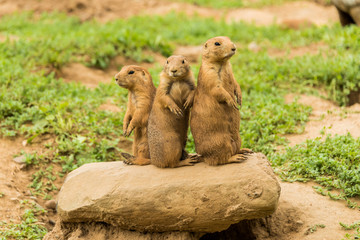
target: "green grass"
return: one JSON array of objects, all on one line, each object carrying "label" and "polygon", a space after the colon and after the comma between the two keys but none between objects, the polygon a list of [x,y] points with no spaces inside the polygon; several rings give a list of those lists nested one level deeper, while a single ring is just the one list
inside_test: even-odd
[{"label": "green grass", "polygon": [[314,225],[309,227],[305,233],[305,235],[307,235],[311,234],[315,232],[320,228],[324,228],[327,227],[323,224],[316,224]]},{"label": "green grass", "polygon": [[341,240],[344,240],[346,239],[347,240],[360,239],[360,228],[357,228],[356,233],[352,234],[347,233],[345,236],[346,237]]},{"label": "green grass", "polygon": [[[272,161],[273,165],[279,167],[278,173],[283,180],[290,181],[308,181],[313,180],[329,190],[336,189],[341,190],[341,194],[337,196],[340,199],[346,199],[350,197],[360,197],[360,138],[355,139],[350,134],[344,135],[327,136],[324,140],[318,139],[308,140],[302,144],[292,147],[287,148],[285,153],[281,152],[272,156]],[[330,196],[335,199],[336,196]]]},{"label": "green grass", "polygon": [[344,229],[348,230],[355,229],[360,227],[360,221],[356,222],[353,223],[348,225],[349,224],[340,223],[340,224]]},{"label": "green grass", "polygon": [[342,228],[346,230],[352,230],[356,229],[356,232],[352,234],[347,233],[344,239],[352,240],[353,239],[360,239],[360,221],[350,224],[346,224],[341,222],[339,223]]},{"label": "green grass", "polygon": [[[360,77],[358,69],[360,48],[358,42],[359,28],[351,27],[344,29],[337,25],[333,27],[312,27],[298,31],[281,28],[277,26],[259,27],[243,23],[232,24],[198,17],[191,18],[180,14],[170,14],[165,16],[141,17],[134,17],[127,20],[119,20],[103,24],[93,21],[81,23],[78,19],[60,14],[43,14],[39,18],[28,13],[3,17],[0,23],[0,34],[18,36],[20,40],[0,42],[0,136],[9,137],[24,136],[29,144],[46,134],[54,139],[56,143],[45,145],[46,151],[41,154],[37,153],[25,154],[25,163],[35,170],[30,188],[33,194],[49,200],[58,190],[54,183],[58,178],[86,163],[118,160],[121,149],[122,121],[126,106],[126,91],[113,84],[101,84],[95,89],[89,89],[77,83],[66,83],[56,77],[55,72],[67,63],[78,61],[95,68],[106,68],[111,58],[118,55],[126,56],[139,61],[153,61],[143,51],[150,50],[169,57],[177,45],[199,45],[213,36],[226,35],[241,46],[232,61],[234,73],[242,88],[243,94],[242,118],[240,130],[244,146],[267,154],[274,164],[285,169],[284,176],[290,180],[313,179],[327,183],[326,187],[341,187],[346,197],[358,194],[357,190],[351,187],[353,172],[348,179],[337,176],[340,180],[329,181],[334,178],[321,171],[312,176],[315,170],[307,166],[326,164],[325,160],[317,164],[318,141],[306,143],[305,147],[290,149],[283,155],[276,155],[275,147],[286,144],[286,139],[281,135],[301,132],[308,118],[311,109],[296,102],[285,104],[284,95],[289,91],[303,92],[314,86],[320,87],[327,90],[330,98],[342,105],[346,105],[348,92],[359,87]],[[307,45],[314,42],[321,42],[329,47],[329,52],[312,56],[306,55],[290,59],[269,57],[267,50],[271,48],[288,48]],[[344,139],[337,137],[327,139],[328,153],[347,140],[355,147],[356,140],[345,135]],[[97,110],[98,106],[110,99],[124,111],[118,113]],[[29,235],[41,236],[43,229],[34,221],[28,224]],[[6,231],[25,231],[27,221],[25,216],[24,223],[7,225]],[[246,46],[254,41],[263,49],[257,54],[247,50]],[[150,69],[157,86],[161,66]],[[190,133],[187,148],[190,152],[194,152],[194,144]],[[310,162],[300,164],[301,157],[309,153]],[[340,156],[353,162],[349,152]],[[191,68],[197,74],[200,65],[196,65]],[[298,157],[290,161],[289,154]],[[303,166],[303,172],[299,173],[300,169],[296,164]],[[20,240],[23,236],[11,236]],[[343,161],[335,158],[334,163]]]},{"label": "green grass", "polygon": [[0,240],[13,239],[27,239],[31,240],[40,239],[47,233],[47,229],[43,226],[38,224],[37,216],[38,216],[46,212],[44,209],[40,208],[33,202],[31,203],[27,201],[23,201],[20,205],[24,208],[24,212],[21,218],[21,222],[19,223],[0,221]]}]

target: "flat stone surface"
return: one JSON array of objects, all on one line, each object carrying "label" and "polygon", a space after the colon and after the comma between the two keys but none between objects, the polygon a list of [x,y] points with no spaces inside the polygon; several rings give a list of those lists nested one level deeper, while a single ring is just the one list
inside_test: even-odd
[{"label": "flat stone surface", "polygon": [[280,193],[280,186],[266,158],[262,153],[251,154],[243,163],[212,167],[202,162],[193,166],[171,169],[161,169],[151,165],[147,166],[129,166],[119,162],[96,163],[86,164],[69,174],[58,196],[58,203],[57,208],[60,220],[64,222],[104,222],[128,230],[155,232],[184,231],[197,232],[213,232],[225,230],[231,225],[245,219],[261,218],[270,215],[276,210]]}]

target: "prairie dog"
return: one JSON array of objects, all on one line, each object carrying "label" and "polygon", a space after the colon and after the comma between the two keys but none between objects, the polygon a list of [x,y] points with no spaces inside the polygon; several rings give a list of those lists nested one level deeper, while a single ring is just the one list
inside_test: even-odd
[{"label": "prairie dog", "polygon": [[201,155],[202,160],[211,165],[217,165],[241,162],[247,158],[243,154],[253,152],[248,149],[241,149],[241,140],[239,132],[240,120],[240,114],[237,105],[241,106],[242,100],[242,96],[240,86],[235,80],[229,60],[236,52],[236,45],[227,37],[215,37],[207,41],[204,45],[202,55],[202,63],[198,77],[198,83],[194,98],[193,107],[191,111],[191,115],[190,124],[195,143],[196,152]]},{"label": "prairie dog", "polygon": [[150,73],[145,68],[134,65],[123,66],[120,72],[115,75],[116,82],[119,86],[128,90],[128,98],[127,109],[123,123],[123,132],[125,136],[129,136],[134,129],[133,153],[135,157],[128,154],[121,154],[125,158],[124,162],[128,164],[145,165],[150,164],[150,156],[147,133],[148,129],[147,127],[149,116],[156,90],[153,83]]},{"label": "prairie dog", "polygon": [[193,103],[195,84],[193,74],[187,61],[184,56],[170,56],[167,60],[163,70],[160,75],[160,83],[158,87],[149,119],[148,130],[148,135],[151,163],[156,166],[162,168],[171,168],[190,165],[196,161],[195,157],[188,155],[184,150],[187,138],[187,133],[189,121],[189,110]]}]

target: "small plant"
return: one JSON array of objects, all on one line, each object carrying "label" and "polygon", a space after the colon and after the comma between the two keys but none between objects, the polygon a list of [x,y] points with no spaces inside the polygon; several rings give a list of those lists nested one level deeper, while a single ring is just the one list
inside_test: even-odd
[{"label": "small plant", "polygon": [[313,189],[318,193],[324,196],[328,195],[327,194],[325,190],[321,187],[317,186],[313,186]]},{"label": "small plant", "polygon": [[13,239],[41,239],[47,233],[47,229],[39,222],[36,216],[40,215],[46,211],[37,207],[35,203],[27,201],[22,201],[21,204],[23,208],[25,208],[24,212],[21,218],[21,223],[14,223],[12,222],[8,223],[4,221],[0,221],[0,240]]},{"label": "small plant", "polygon": [[356,222],[353,223],[348,225],[349,224],[345,224],[341,222],[339,223],[341,227],[342,226],[345,230],[350,230],[359,228],[360,226],[360,221]]},{"label": "small plant", "polygon": [[356,233],[352,234],[347,233],[345,236],[345,238],[341,240],[347,240],[360,239],[360,221],[356,222],[353,223],[349,225],[341,222],[339,223],[341,227],[342,227],[346,230],[352,230],[356,229]]},{"label": "small plant", "polygon": [[320,228],[324,228],[327,227],[323,224],[316,224],[310,227],[306,230],[305,235],[308,235],[313,233],[317,231],[319,227]]},{"label": "small plant", "polygon": [[356,233],[352,234],[347,233],[345,236],[346,237],[341,240],[351,240],[360,239],[360,228],[357,228],[356,231]]}]

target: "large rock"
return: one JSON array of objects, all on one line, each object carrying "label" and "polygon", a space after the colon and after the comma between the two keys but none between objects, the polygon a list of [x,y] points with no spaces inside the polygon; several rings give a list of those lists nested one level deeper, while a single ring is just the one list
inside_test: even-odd
[{"label": "large rock", "polygon": [[332,0],[333,4],[338,7],[342,10],[344,11],[348,11],[352,8],[358,6],[360,6],[360,0]]},{"label": "large rock", "polygon": [[341,24],[344,26],[352,24],[356,24],[360,27],[360,0],[332,0],[332,1],[336,8],[337,8]]},{"label": "large rock", "polygon": [[228,228],[232,224],[248,219],[262,218],[273,213],[277,206],[280,193],[280,187],[270,166],[265,156],[259,153],[250,155],[247,160],[239,164],[231,164],[215,167],[200,163],[194,166],[171,169],[161,169],[154,166],[128,166],[120,162],[98,163],[86,164],[69,174],[58,196],[58,211],[61,222],[104,222],[128,230],[155,232],[182,231],[199,232],[210,232],[221,231]]}]

